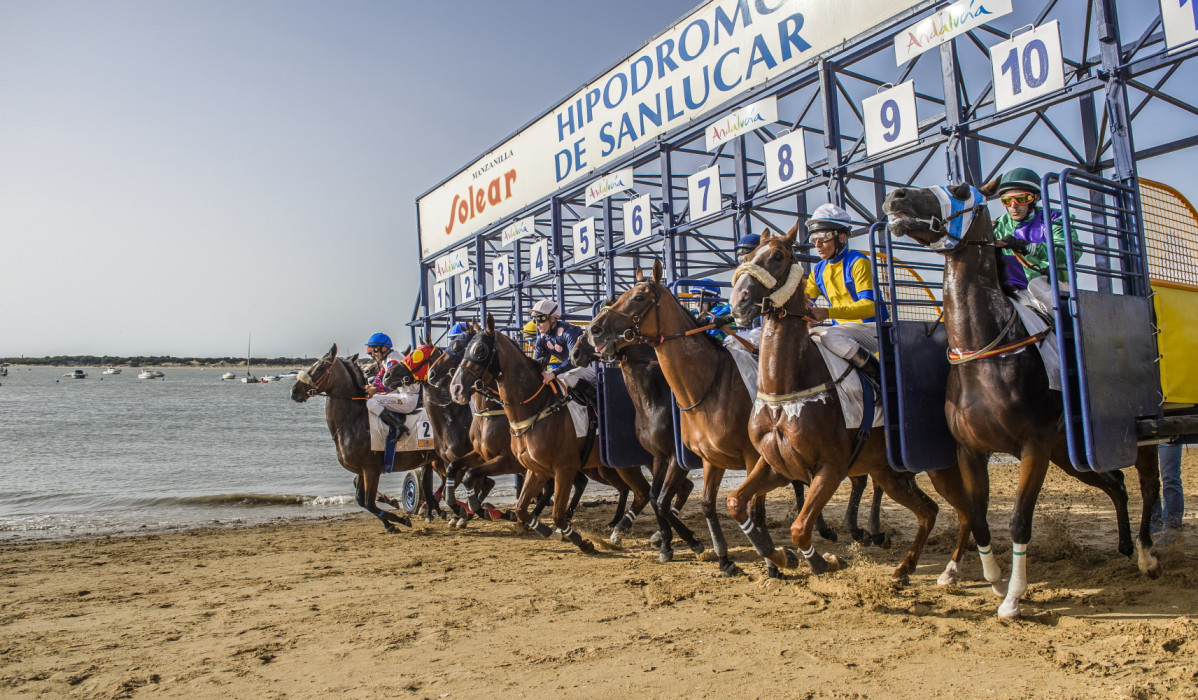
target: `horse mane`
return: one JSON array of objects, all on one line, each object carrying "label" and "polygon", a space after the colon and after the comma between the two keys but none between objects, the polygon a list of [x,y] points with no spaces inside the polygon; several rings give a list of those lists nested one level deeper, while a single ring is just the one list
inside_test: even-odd
[{"label": "horse mane", "polygon": [[497,329],[494,334],[497,343],[501,342],[500,339],[511,345],[512,349],[515,350],[516,354],[526,362],[532,366],[540,373],[541,371],[540,364],[535,360],[527,356],[519,344],[504,333],[500,332]]},{"label": "horse mane", "polygon": [[342,357],[336,358],[343,364],[351,379],[355,393],[365,393],[366,379],[362,369],[357,363]]}]

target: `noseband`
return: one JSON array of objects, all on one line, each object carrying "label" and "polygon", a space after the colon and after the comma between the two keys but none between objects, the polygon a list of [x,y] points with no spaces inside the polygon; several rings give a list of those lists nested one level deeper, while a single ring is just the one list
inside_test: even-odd
[{"label": "noseband", "polygon": [[[324,386],[331,378],[333,363],[337,361],[334,357],[328,364],[317,380],[313,380],[312,376],[306,371],[301,371],[297,374],[296,381],[308,385],[309,389],[309,398],[316,395],[323,394],[327,396],[328,387]],[[322,359],[317,365],[318,368],[325,360]]]},{"label": "noseband", "polygon": [[792,299],[804,276],[800,267],[794,264],[794,259],[792,254],[790,267],[784,280],[779,280],[764,268],[751,262],[746,262],[739,265],[734,273],[733,280],[734,285],[740,277],[747,274],[764,286],[767,290],[761,301],[761,312],[763,316],[775,310],[785,315],[784,305]]}]

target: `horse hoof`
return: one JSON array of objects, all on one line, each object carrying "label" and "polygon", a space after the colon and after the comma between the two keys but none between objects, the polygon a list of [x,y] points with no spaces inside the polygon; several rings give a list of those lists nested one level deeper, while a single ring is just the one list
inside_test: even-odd
[{"label": "horse hoof", "polygon": [[739,569],[734,563],[729,561],[725,564],[721,564],[719,569],[722,577],[729,578],[736,576],[740,573]]},{"label": "horse hoof", "polygon": [[468,521],[465,517],[458,520],[457,529],[462,530],[467,529],[467,525]]},{"label": "horse hoof", "polygon": [[823,540],[831,542],[835,542],[838,541],[838,535],[835,530],[829,528],[821,531],[818,533]]},{"label": "horse hoof", "polygon": [[998,609],[997,616],[1001,619],[1018,619],[1021,613],[1018,599],[1012,600],[1005,600]]},{"label": "horse hoof", "polygon": [[823,557],[827,565],[825,573],[830,573],[838,571],[846,565],[840,561],[836,555],[832,554],[824,554]]},{"label": "horse hoof", "polygon": [[398,522],[406,527],[411,528],[412,524],[410,517],[406,515],[398,518]]},{"label": "horse hoof", "polygon": [[1149,550],[1142,547],[1137,543],[1136,548],[1136,553],[1137,565],[1140,571],[1150,579],[1156,579],[1160,577],[1163,571],[1158,558],[1152,554]]},{"label": "horse hoof", "polygon": [[555,528],[550,535],[549,538],[554,540],[561,541],[563,540],[563,536],[562,532],[559,528]]},{"label": "horse hoof", "polygon": [[589,540],[583,539],[578,545],[581,552],[585,554],[591,554],[595,552],[595,547]]},{"label": "horse hoof", "polygon": [[940,575],[937,580],[937,584],[941,586],[956,584],[959,578],[959,570],[956,564],[956,562],[950,561],[943,572]]},{"label": "horse hoof", "polygon": [[659,552],[659,563],[663,564],[671,562],[673,559],[674,553],[673,549],[662,548]]},{"label": "horse hoof", "polygon": [[855,528],[850,528],[850,535],[853,541],[860,544],[868,544],[870,543],[868,535],[863,529]]},{"label": "horse hoof", "polygon": [[705,547],[701,541],[696,540],[696,541],[687,544],[694,554],[699,555],[705,551]]},{"label": "horse hoof", "polygon": [[609,538],[610,543],[615,546],[619,546],[622,541],[622,533],[618,530],[613,531]]},{"label": "horse hoof", "polygon": [[787,580],[787,576],[776,566],[771,563],[767,569],[769,578],[779,580]]},{"label": "horse hoof", "polygon": [[397,532],[397,528],[389,523],[384,523],[386,534],[392,534]]},{"label": "horse hoof", "polygon": [[649,538],[649,543],[654,546],[660,546],[662,539],[662,535],[660,531],[655,531]]},{"label": "horse hoof", "polygon": [[869,536],[873,545],[878,546],[884,549],[889,549],[891,545],[891,539],[889,535],[885,533],[876,533]]},{"label": "horse hoof", "polygon": [[896,573],[891,576],[890,585],[892,589],[898,589],[905,588],[909,583],[909,576],[905,573]]},{"label": "horse hoof", "polygon": [[1007,580],[999,580],[999,581],[991,583],[992,592],[997,596],[1005,598],[1007,591]]}]

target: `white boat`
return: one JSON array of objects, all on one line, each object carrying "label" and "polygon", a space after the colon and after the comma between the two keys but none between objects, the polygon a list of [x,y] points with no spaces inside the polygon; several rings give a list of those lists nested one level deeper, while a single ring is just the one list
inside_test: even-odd
[{"label": "white boat", "polygon": [[232,372],[226,372],[221,375],[221,380],[230,380],[235,379],[238,377]]},{"label": "white boat", "polygon": [[87,378],[87,374],[84,370],[80,369],[76,369],[71,372],[63,375],[63,376],[72,378],[77,379],[83,379]]},{"label": "white boat", "polygon": [[240,378],[240,382],[249,384],[258,383],[264,383],[265,380],[260,379],[256,377],[250,372],[251,346],[250,341],[252,340],[252,336],[247,342],[246,376]]},{"label": "white boat", "polygon": [[104,375],[114,375],[121,374],[122,369],[118,368],[111,367],[106,369],[101,373]]},{"label": "white boat", "polygon": [[146,369],[138,374],[138,379],[151,379],[164,377],[164,373],[151,369]]}]

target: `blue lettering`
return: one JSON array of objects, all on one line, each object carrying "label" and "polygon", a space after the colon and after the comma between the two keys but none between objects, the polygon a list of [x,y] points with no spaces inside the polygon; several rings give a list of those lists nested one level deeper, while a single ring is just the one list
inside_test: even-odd
[{"label": "blue lettering", "polygon": [[572,169],[571,151],[567,148],[555,154],[555,167],[556,181],[560,183],[571,173]]},{"label": "blue lettering", "polygon": [[667,65],[671,72],[678,69],[678,65],[671,57],[674,47],[674,43],[672,39],[666,39],[656,47],[656,51],[658,67],[658,77],[661,78],[665,76],[666,72]]},{"label": "blue lettering", "polygon": [[[698,19],[688,25],[682,32],[678,46],[679,56],[685,61],[689,62],[700,56],[706,50],[710,36],[710,28],[706,21],[702,19]],[[692,28],[699,26],[701,30],[699,48],[693,52],[688,50],[688,45],[694,42],[687,41]]]},{"label": "blue lettering", "polygon": [[673,86],[668,86],[665,91],[666,107],[666,118],[668,122],[684,116],[684,112],[678,111],[677,113],[674,108]]},{"label": "blue lettering", "polygon": [[615,138],[610,133],[610,128],[613,126],[611,122],[606,122],[601,128],[599,134],[600,140],[605,144],[601,151],[601,157],[607,157],[615,150],[616,146]]},{"label": "blue lettering", "polygon": [[738,0],[737,6],[733,13],[732,17],[728,17],[723,8],[719,6],[716,7],[715,16],[715,24],[713,45],[718,45],[720,41],[720,30],[722,26],[729,38],[735,33],[736,17],[741,16],[741,26],[746,28],[752,23],[752,19],[748,6],[748,0]]},{"label": "blue lettering", "polygon": [[624,141],[626,137],[632,142],[636,141],[638,137],[635,131],[632,120],[628,113],[623,114],[621,121],[619,136],[619,147],[624,148]]},{"label": "blue lettering", "polygon": [[593,109],[599,102],[601,98],[601,93],[598,88],[594,88],[586,93],[586,121],[583,123],[590,123],[593,119]]},{"label": "blue lettering", "polygon": [[[792,45],[800,53],[811,48],[810,44],[798,35],[804,24],[804,16],[800,13],[795,13],[778,24],[779,37],[781,45],[781,52],[783,61],[789,61],[792,55],[791,50]],[[793,29],[788,30],[787,26],[793,23]]]},{"label": "blue lettering", "polygon": [[776,6],[769,8],[766,5],[766,0],[756,0],[755,5],[759,14],[770,14],[780,9],[785,4],[785,0],[780,0]]},{"label": "blue lettering", "polygon": [[[622,73],[616,73],[609,79],[604,88],[603,95],[604,103],[607,108],[613,109],[624,100],[628,93],[628,78]],[[620,92],[618,97],[613,100],[610,94],[610,89],[613,83],[618,81],[620,85]]]},{"label": "blue lettering", "polygon": [[[559,142],[563,141],[567,127],[571,136],[575,131],[576,127],[574,121],[574,117],[573,104],[564,111],[557,114],[558,132]],[[568,115],[567,121],[563,121],[564,115]]]},{"label": "blue lettering", "polygon": [[639,104],[638,109],[640,120],[640,130],[642,134],[646,132],[645,121],[647,117],[656,127],[661,127],[662,123],[661,112],[661,93],[655,93],[655,110],[651,109],[647,103],[643,102]]},{"label": "blue lettering", "polygon": [[777,62],[773,57],[762,35],[755,36],[749,62],[748,68],[746,74],[746,78],[752,79],[754,67],[759,63],[763,63],[770,69],[777,67]]},{"label": "blue lettering", "polygon": [[[631,94],[634,95],[638,93],[648,85],[652,76],[653,68],[653,62],[651,56],[643,55],[634,60],[630,66],[631,84],[632,85]],[[645,71],[643,81],[638,83],[638,76],[637,69],[644,61]]]},{"label": "blue lettering", "polygon": [[734,89],[743,79],[738,75],[735,82],[731,83],[726,83],[722,76],[722,67],[725,59],[734,54],[739,54],[739,47],[734,47],[721,56],[717,61],[713,73],[713,80],[718,90],[722,91],[728,91]]},{"label": "blue lettering", "polygon": [[687,108],[691,110],[697,110],[702,107],[710,96],[710,90],[709,71],[707,66],[703,66],[702,72],[704,92],[702,99],[696,102],[693,98],[693,94],[691,80],[692,76],[688,76],[683,79],[683,83],[684,97]]}]

